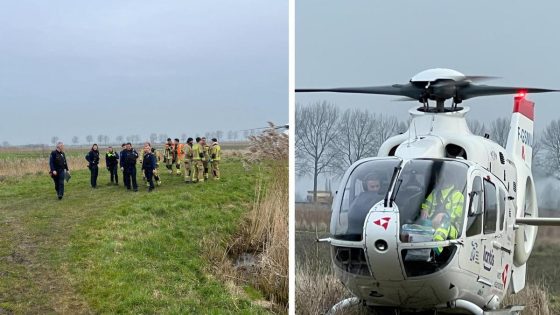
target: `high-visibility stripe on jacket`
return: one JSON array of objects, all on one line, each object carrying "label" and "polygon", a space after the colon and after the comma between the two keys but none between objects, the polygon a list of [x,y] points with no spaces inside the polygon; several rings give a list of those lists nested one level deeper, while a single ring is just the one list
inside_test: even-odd
[{"label": "high-visibility stripe on jacket", "polygon": [[462,218],[463,211],[464,197],[462,193],[458,190],[453,187],[455,186],[451,186],[441,190],[441,196],[436,196],[438,195],[436,191],[432,191],[421,206],[423,211],[427,211],[428,217],[431,217],[434,213],[438,206],[444,205],[443,206],[451,218],[451,222],[454,223]]},{"label": "high-visibility stripe on jacket", "polygon": [[190,145],[186,145],[185,148],[185,158],[189,160],[192,160],[193,158],[193,149]]},{"label": "high-visibility stripe on jacket", "polygon": [[203,148],[204,157],[203,159],[204,161],[208,161],[210,158],[210,146],[206,144],[205,144]]},{"label": "high-visibility stripe on jacket", "polygon": [[200,157],[200,153],[203,153],[203,149],[201,145],[197,143],[195,143],[192,148],[193,152],[193,160],[198,161],[203,159]]},{"label": "high-visibility stripe on jacket", "polygon": [[220,145],[216,143],[217,144],[212,145],[210,153],[213,160],[220,161],[221,159],[221,149]]}]

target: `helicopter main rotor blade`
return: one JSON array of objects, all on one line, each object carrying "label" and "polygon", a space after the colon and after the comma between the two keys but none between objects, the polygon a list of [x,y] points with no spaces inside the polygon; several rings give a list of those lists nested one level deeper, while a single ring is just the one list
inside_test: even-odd
[{"label": "helicopter main rotor blade", "polygon": [[531,93],[559,92],[560,90],[537,88],[513,87],[492,86],[484,85],[478,85],[471,84],[457,89],[457,97],[462,100],[468,99],[481,96],[501,95],[510,94],[514,94],[522,92]]},{"label": "helicopter main rotor blade", "polygon": [[422,90],[410,84],[400,85],[402,84],[396,84],[389,86],[382,86],[360,87],[348,87],[332,88],[310,89],[296,89],[295,92],[325,92],[346,93],[369,94],[377,94],[388,95],[405,96],[417,99],[421,96]]}]

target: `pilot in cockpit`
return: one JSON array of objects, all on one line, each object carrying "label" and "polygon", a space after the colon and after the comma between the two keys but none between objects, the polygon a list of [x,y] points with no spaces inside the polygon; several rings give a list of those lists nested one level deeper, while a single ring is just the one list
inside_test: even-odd
[{"label": "pilot in cockpit", "polygon": [[354,232],[361,234],[365,218],[372,207],[384,198],[384,194],[386,193],[385,181],[384,177],[375,172],[369,172],[362,180],[362,188],[363,190],[350,205],[348,217],[348,228]]}]

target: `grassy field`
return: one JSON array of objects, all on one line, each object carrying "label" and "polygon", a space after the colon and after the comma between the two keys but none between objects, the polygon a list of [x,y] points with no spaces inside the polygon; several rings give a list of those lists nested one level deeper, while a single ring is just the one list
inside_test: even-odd
[{"label": "grassy field", "polygon": [[[324,313],[332,306],[346,297],[351,297],[349,293],[334,275],[331,266],[329,245],[315,242],[316,236],[325,237],[329,236],[328,228],[330,220],[330,208],[323,206],[316,206],[308,204],[297,204],[295,217],[296,225],[296,310],[296,314],[311,314]],[[523,315],[537,315],[560,314],[560,266],[558,262],[560,258],[560,229],[553,227],[540,227],[536,245],[528,262],[527,286],[519,295],[510,297],[507,301],[527,305]],[[366,310],[360,307],[353,307],[346,314],[367,314]],[[554,216],[555,212],[543,211],[542,216]]]},{"label": "grassy field", "polygon": [[125,313],[146,314],[161,313],[190,314],[258,314],[271,312],[258,304],[262,294],[255,294],[249,283],[240,290],[236,283],[218,278],[212,271],[214,267],[208,258],[208,253],[225,252],[232,237],[239,229],[250,206],[254,202],[256,182],[260,180],[268,181],[270,176],[266,168],[253,168],[246,170],[239,159],[230,159],[222,165],[222,180],[192,185],[183,184],[182,177],[162,174],[163,185],[150,194],[143,189],[136,193],[127,191],[121,186],[108,186],[108,172],[101,168],[98,189],[89,187],[89,171],[83,170],[75,171],[62,201],[57,201],[51,178],[45,175],[32,175],[14,178],[5,176],[0,183],[0,313]]}]

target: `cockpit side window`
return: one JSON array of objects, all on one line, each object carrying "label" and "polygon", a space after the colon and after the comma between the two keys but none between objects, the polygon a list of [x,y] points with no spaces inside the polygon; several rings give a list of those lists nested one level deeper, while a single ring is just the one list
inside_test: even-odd
[{"label": "cockpit side window", "polygon": [[467,237],[471,236],[478,235],[482,232],[482,224],[483,202],[483,196],[482,181],[480,177],[476,176],[473,181],[472,187],[469,196],[470,203],[469,204],[469,213],[467,221],[467,229],[466,233]]},{"label": "cockpit side window", "polygon": [[367,161],[360,164],[352,171],[346,183],[344,183],[342,202],[339,209],[334,209],[331,230],[334,238],[354,241],[358,241],[362,239],[363,230],[365,219],[372,207],[383,200],[389,189],[391,178],[396,167],[398,167],[401,161],[393,158]]},{"label": "cockpit side window", "polygon": [[490,234],[496,232],[497,212],[497,203],[496,188],[493,183],[487,180],[484,180],[484,198],[485,202],[484,221],[484,234]]}]

